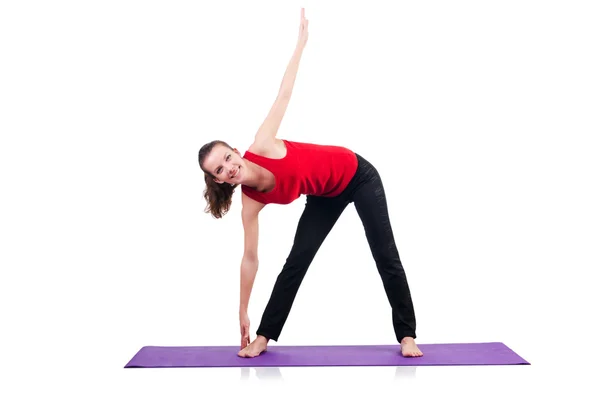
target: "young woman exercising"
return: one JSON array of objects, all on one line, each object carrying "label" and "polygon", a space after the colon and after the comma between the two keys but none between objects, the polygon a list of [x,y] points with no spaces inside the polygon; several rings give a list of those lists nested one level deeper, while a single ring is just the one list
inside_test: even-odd
[{"label": "young woman exercising", "polygon": [[[230,210],[234,189],[241,184],[242,192],[242,221],[245,235],[244,252],[241,264],[240,302],[239,312],[242,349],[237,354],[242,357],[255,357],[265,351],[269,340],[278,340],[298,290],[308,268],[324,240],[348,204],[353,203],[362,222],[368,242],[392,309],[392,323],[403,356],[415,357],[424,355],[416,345],[416,320],[410,291],[394,238],[389,218],[384,187],[375,167],[358,154],[344,147],[297,142],[279,139],[276,135],[290,100],[300,60],[308,38],[308,22],[302,8],[298,43],[286,70],[276,99],[263,123],[256,134],[254,141],[243,155],[225,142],[217,140],[207,143],[199,150],[198,161],[204,174],[206,186],[204,196],[208,203],[206,211],[219,219]],[[256,339],[250,343],[247,307],[258,267],[258,214],[266,204],[289,204],[301,196],[306,195],[306,205],[299,220],[291,251],[278,277],[256,333]]]}]

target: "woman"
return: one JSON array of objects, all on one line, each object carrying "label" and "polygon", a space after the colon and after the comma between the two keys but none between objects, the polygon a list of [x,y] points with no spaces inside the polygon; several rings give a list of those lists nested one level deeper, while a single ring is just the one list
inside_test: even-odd
[{"label": "woman", "polygon": [[[234,190],[238,185],[242,185],[242,220],[245,238],[244,251],[241,267],[240,300],[240,328],[242,339],[239,357],[255,357],[265,351],[269,340],[277,341],[290,311],[297,292],[309,266],[322,243],[347,205],[353,203],[364,226],[365,232],[391,307],[394,330],[404,356],[415,357],[424,355],[414,342],[416,323],[410,291],[395,243],[388,213],[384,189],[378,172],[370,163],[359,155],[344,147],[295,142],[279,139],[276,135],[290,99],[302,53],[308,39],[308,23],[302,10],[297,46],[285,72],[279,93],[268,115],[256,134],[255,139],[244,155],[224,142],[216,140],[206,144],[200,149],[198,161],[205,175],[206,188],[204,196],[208,203],[206,211],[219,219],[229,211]],[[247,308],[258,265],[257,249],[258,243],[258,214],[267,203],[289,204],[303,194],[307,196],[306,205],[298,224],[292,249],[277,280],[258,329],[256,339],[250,343]]]}]

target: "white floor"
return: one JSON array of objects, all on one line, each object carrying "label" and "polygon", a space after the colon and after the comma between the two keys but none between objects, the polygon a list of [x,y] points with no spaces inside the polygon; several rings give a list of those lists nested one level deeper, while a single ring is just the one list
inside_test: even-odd
[{"label": "white floor", "polygon": [[86,345],[48,346],[36,355],[25,345],[23,352],[30,351],[30,356],[13,354],[13,362],[3,362],[3,379],[0,385],[0,394],[4,396],[25,396],[51,394],[66,396],[212,396],[226,395],[265,396],[303,396],[358,393],[362,396],[397,396],[401,393],[412,396],[531,396],[543,393],[573,396],[598,396],[599,389],[596,380],[598,366],[593,357],[594,349],[587,354],[580,349],[569,353],[560,353],[558,344],[548,348],[556,351],[551,354],[530,354],[533,366],[441,366],[419,367],[361,367],[205,368],[122,369],[129,357],[125,351],[91,340]]},{"label": "white floor", "polygon": [[552,395],[597,396],[600,390],[593,380],[591,368],[578,363],[562,364],[558,363],[552,365],[485,367],[355,367],[333,368],[257,368],[187,369],[138,369],[100,368],[84,363],[42,368],[33,364],[23,369],[24,375],[20,383],[12,379],[3,379],[3,395],[18,396],[38,395],[53,392],[65,396],[191,396],[244,395],[279,396],[283,393],[287,396],[305,396],[329,394],[347,395],[357,392],[363,396],[396,396],[402,393],[412,396],[529,396],[552,392]]}]

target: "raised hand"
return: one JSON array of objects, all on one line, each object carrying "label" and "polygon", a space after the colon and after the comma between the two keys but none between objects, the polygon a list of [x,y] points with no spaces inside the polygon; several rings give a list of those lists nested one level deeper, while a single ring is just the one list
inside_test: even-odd
[{"label": "raised hand", "polygon": [[309,21],[305,18],[305,9],[301,7],[301,14],[299,30],[298,42],[298,46],[303,48],[305,46],[308,39],[308,25]]}]

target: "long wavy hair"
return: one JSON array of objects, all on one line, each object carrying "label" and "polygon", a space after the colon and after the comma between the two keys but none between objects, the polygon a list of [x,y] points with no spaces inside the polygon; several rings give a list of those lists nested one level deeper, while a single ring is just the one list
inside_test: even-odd
[{"label": "long wavy hair", "polygon": [[206,184],[203,195],[207,203],[205,210],[206,213],[211,213],[213,217],[218,219],[223,217],[229,210],[231,206],[233,193],[238,185],[232,185],[228,183],[219,183],[215,182],[211,173],[203,167],[203,163],[208,155],[216,145],[222,145],[233,150],[231,146],[225,142],[220,140],[214,140],[203,145],[200,149],[198,155],[198,161],[201,169],[204,173],[205,184]]}]

